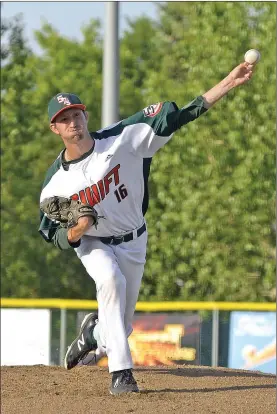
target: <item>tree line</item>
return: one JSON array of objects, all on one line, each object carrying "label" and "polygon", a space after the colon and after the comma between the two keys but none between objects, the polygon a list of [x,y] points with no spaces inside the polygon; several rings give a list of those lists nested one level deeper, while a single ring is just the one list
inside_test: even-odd
[{"label": "tree line", "polygon": [[[268,2],[170,2],[159,4],[158,21],[143,17],[132,20],[120,40],[120,119],[124,118],[153,103],[166,100],[175,101],[180,108],[224,78],[242,60],[246,49],[255,48],[261,51],[262,58],[249,84],[231,92],[201,118],[176,132],[171,141],[155,155],[152,163],[149,186],[150,204],[146,216],[149,234],[147,261],[139,300],[199,300],[270,301],[275,299],[275,209],[276,55],[276,4]],[[61,252],[44,241],[38,233],[39,217],[39,196],[45,173],[63,147],[60,139],[50,132],[47,117],[47,104],[51,97],[60,91],[77,93],[86,104],[90,115],[89,128],[92,132],[100,128],[102,89],[102,56],[103,44],[100,21],[92,20],[81,29],[82,35],[80,41],[64,37],[50,24],[44,24],[35,36],[43,53],[38,55],[32,51],[25,37],[23,17],[16,16],[1,23],[1,33],[5,41],[1,48],[1,211],[2,236],[1,263],[3,297],[36,297],[95,298],[95,287],[73,251]]]}]

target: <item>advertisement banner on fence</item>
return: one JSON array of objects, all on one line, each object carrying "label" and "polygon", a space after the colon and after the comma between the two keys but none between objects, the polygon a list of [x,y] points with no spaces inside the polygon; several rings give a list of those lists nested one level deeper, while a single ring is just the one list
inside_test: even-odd
[{"label": "advertisement banner on fence", "polygon": [[5,309],[1,308],[1,366],[8,365],[38,365],[36,364],[50,365],[50,354],[51,314],[49,309]]},{"label": "advertisement banner on fence", "polygon": [[229,354],[229,362],[228,366],[231,368],[235,368],[260,371],[266,373],[276,374],[276,312],[231,312],[230,329]]},{"label": "advertisement banner on fence", "polygon": [[[201,321],[200,316],[195,314],[189,315],[182,313],[177,313],[169,314],[165,313],[153,314],[155,313],[144,314],[136,313],[133,322],[133,331],[129,338],[129,342],[134,364],[134,365],[139,366],[173,365],[180,364],[187,364],[196,365],[200,363],[200,335]],[[80,312],[77,319],[77,328],[78,330],[85,313]],[[103,366],[107,366],[107,359],[103,358],[97,365]],[[85,363],[89,366],[89,358]]]}]

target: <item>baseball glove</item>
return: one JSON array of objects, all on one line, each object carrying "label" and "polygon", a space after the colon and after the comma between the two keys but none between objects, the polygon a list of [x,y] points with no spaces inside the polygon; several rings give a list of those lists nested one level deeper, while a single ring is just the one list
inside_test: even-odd
[{"label": "baseball glove", "polygon": [[89,216],[93,218],[93,224],[97,229],[98,219],[99,217],[97,211],[91,206],[75,200],[68,198],[56,196],[52,196],[54,197],[47,198],[40,203],[40,208],[46,215],[49,219],[60,222],[61,227],[70,228],[76,226],[79,218],[85,216]]}]

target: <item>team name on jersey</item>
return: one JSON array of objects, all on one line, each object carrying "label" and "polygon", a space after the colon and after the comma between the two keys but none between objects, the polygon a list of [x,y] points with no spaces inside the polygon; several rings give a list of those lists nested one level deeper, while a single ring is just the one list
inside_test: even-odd
[{"label": "team name on jersey", "polygon": [[104,178],[98,181],[97,183],[87,187],[72,195],[71,198],[74,200],[79,200],[83,203],[87,203],[93,206],[98,203],[102,200],[109,194],[112,182],[116,187],[120,183],[120,179],[119,174],[120,164],[118,164],[107,173]]}]

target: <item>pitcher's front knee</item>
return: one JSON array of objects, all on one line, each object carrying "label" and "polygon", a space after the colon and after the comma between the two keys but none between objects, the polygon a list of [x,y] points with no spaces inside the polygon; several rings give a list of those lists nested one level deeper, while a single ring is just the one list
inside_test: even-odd
[{"label": "pitcher's front knee", "polygon": [[125,300],[126,296],[126,280],[124,276],[119,271],[115,271],[103,280],[100,288],[101,292],[101,294],[105,296],[108,300],[115,299]]}]

